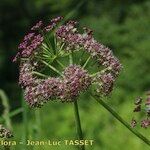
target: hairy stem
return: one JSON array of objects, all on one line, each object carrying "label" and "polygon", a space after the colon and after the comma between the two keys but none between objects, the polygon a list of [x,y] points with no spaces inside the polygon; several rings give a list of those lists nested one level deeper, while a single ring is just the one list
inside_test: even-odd
[{"label": "hairy stem", "polygon": [[92,96],[92,98],[93,98],[107,110],[121,123],[127,128],[135,135],[139,138],[144,142],[149,145],[150,145],[150,141],[135,129],[130,126],[130,124],[129,124],[124,120],[123,119],[123,118],[116,113],[110,106],[97,96]]},{"label": "hairy stem", "polygon": [[[83,135],[81,125],[79,113],[77,101],[77,99],[74,103],[74,107],[75,117],[77,129],[78,137],[79,140],[83,140]],[[83,144],[80,148],[81,150],[85,150],[85,148]]]}]

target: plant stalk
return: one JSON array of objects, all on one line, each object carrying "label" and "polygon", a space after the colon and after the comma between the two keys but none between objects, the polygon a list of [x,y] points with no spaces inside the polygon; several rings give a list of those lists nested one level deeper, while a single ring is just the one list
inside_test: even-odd
[{"label": "plant stalk", "polygon": [[33,71],[32,72],[32,73],[41,77],[45,77],[44,78],[48,77],[48,76],[39,72]]},{"label": "plant stalk", "polygon": [[130,124],[123,120],[123,118],[116,113],[110,106],[101,99],[97,99],[99,98],[96,96],[92,96],[92,98],[93,98],[107,110],[121,123],[135,135],[148,145],[150,145],[150,141],[135,129],[130,126]]},{"label": "plant stalk", "polygon": [[23,150],[26,150],[27,148],[26,143],[28,136],[28,108],[22,95],[22,106],[24,109],[22,114],[23,120],[23,130],[22,141],[24,145],[23,146]]},{"label": "plant stalk", "polygon": [[39,109],[38,109],[36,110],[35,111],[35,116],[37,128],[37,136],[40,137],[41,137],[41,114]]},{"label": "plant stalk", "polygon": [[[74,110],[76,125],[78,137],[79,140],[83,140],[83,135],[81,125],[80,117],[78,107],[77,98],[74,102]],[[73,64],[73,53],[71,52],[69,56],[69,63],[72,64]],[[85,150],[85,149],[84,145],[83,145],[78,148],[81,150]]]},{"label": "plant stalk", "polygon": [[63,76],[61,72],[51,65],[46,62],[42,60],[40,61],[47,66],[55,72],[61,76]]},{"label": "plant stalk", "polygon": [[12,129],[11,120],[9,116],[10,112],[10,110],[9,101],[7,96],[4,91],[0,89],[0,98],[2,101],[2,105],[3,103],[4,110],[2,115],[5,121],[6,127],[10,129],[11,131]]},{"label": "plant stalk", "polygon": [[[77,128],[78,138],[79,140],[83,140],[83,135],[81,125],[79,113],[77,100],[75,100],[74,105],[74,109],[75,117]],[[85,150],[85,148],[83,144],[81,147],[80,145],[80,149],[82,150]]]},{"label": "plant stalk", "polygon": [[[22,113],[24,109],[22,108],[23,107],[19,108],[9,113],[9,118],[16,116],[17,114]],[[4,122],[5,121],[4,117],[0,117],[0,122]]]},{"label": "plant stalk", "polygon": [[90,55],[84,64],[82,68],[84,69],[87,65],[91,58],[91,57]]}]

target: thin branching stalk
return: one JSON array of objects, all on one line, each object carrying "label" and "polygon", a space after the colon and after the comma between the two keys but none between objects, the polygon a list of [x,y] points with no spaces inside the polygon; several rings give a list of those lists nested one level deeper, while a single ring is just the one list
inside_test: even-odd
[{"label": "thin branching stalk", "polygon": [[84,64],[82,68],[84,69],[87,65],[89,62],[91,58],[91,57],[90,55]]},{"label": "thin branching stalk", "polygon": [[33,71],[32,72],[32,73],[41,77],[45,77],[44,78],[48,77],[48,76],[39,72]]},{"label": "thin branching stalk", "polygon": [[[11,118],[19,114],[20,113],[22,113],[24,109],[22,107],[20,108],[19,108],[9,113],[9,118]],[[6,120],[2,117],[0,117],[0,122],[2,122]]]},{"label": "thin branching stalk", "polygon": [[93,77],[100,73],[101,72],[98,72],[91,74],[90,77]]},{"label": "thin branching stalk", "polygon": [[42,60],[40,61],[47,66],[55,72],[60,75],[63,76],[61,72],[54,67],[48,63]]},{"label": "thin branching stalk", "polygon": [[[83,135],[81,125],[80,117],[79,113],[77,100],[75,100],[74,103],[74,111],[76,124],[78,137],[79,140],[83,140]],[[71,64],[73,64],[73,53],[70,53],[69,58],[70,65]],[[81,147],[78,147],[82,150],[85,150],[85,148],[83,144]]]},{"label": "thin branching stalk", "polygon": [[71,52],[69,56],[69,62],[72,66],[73,62],[73,53]]},{"label": "thin branching stalk", "polygon": [[65,68],[65,66],[58,60],[55,61],[63,68]]},{"label": "thin branching stalk", "polygon": [[62,50],[64,47],[65,43],[63,43],[58,51],[62,51]]},{"label": "thin branching stalk", "polygon": [[47,45],[42,43],[42,47],[49,55],[53,55],[50,50],[47,46]]},{"label": "thin branching stalk", "polygon": [[135,135],[148,145],[150,146],[150,141],[135,129],[130,126],[130,124],[129,124],[119,115],[117,114],[119,113],[117,113],[105,102],[97,96],[93,96],[92,94],[92,98],[93,98],[107,110],[121,123]]},{"label": "thin branching stalk", "polygon": [[[49,50],[51,49],[50,41],[49,40],[46,34],[45,36],[45,41]],[[50,51],[49,51],[50,53],[52,52]]]},{"label": "thin branching stalk", "polygon": [[90,75],[92,77],[99,75],[97,74],[102,74],[106,72],[107,71],[111,70],[111,68],[109,67],[107,68],[106,68],[102,70],[97,72]]}]

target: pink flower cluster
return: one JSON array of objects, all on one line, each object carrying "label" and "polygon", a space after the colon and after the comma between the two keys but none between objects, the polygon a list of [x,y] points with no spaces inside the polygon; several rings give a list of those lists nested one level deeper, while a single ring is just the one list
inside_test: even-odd
[{"label": "pink flower cluster", "polygon": [[31,56],[33,53],[34,55],[34,51],[37,50],[43,41],[44,39],[42,35],[40,34],[30,33],[26,35],[23,40],[20,44],[18,48],[19,50],[19,51],[13,60],[14,62],[20,57],[27,58]]},{"label": "pink flower cluster", "polygon": [[33,76],[32,71],[34,71],[34,67],[28,62],[26,63],[24,63],[20,65],[20,71],[19,80],[19,84],[20,84],[22,88],[27,88],[25,87],[30,86],[36,83],[37,79]]},{"label": "pink flower cluster", "polygon": [[[115,57],[110,49],[99,43],[93,38],[93,31],[87,28],[83,28],[84,32],[80,34],[76,28],[77,22],[73,21],[69,21],[64,25],[59,26],[59,23],[62,19],[62,17],[57,17],[52,19],[49,24],[45,26],[41,20],[36,25],[31,28],[31,32],[25,36],[23,40],[18,47],[19,51],[14,59],[15,62],[19,57],[21,61],[20,70],[19,83],[25,92],[25,98],[29,105],[33,107],[40,107],[46,102],[51,99],[60,99],[62,102],[69,101],[69,102],[74,101],[79,94],[84,91],[93,83],[98,85],[97,92],[104,95],[108,95],[112,91],[114,82],[120,71],[122,67],[120,63],[116,57]],[[81,49],[90,55],[92,59],[96,60],[98,64],[103,66],[106,71],[100,72],[95,76],[90,76],[88,72],[79,65],[75,65],[77,64],[67,66],[62,73],[62,77],[50,77],[43,79],[39,78],[33,73],[40,73],[39,65],[37,68],[32,64],[38,60],[39,62],[41,58],[46,55],[46,60],[52,56],[48,56],[47,53],[54,55],[52,58],[57,58],[54,51],[52,52],[50,51],[54,43],[48,43],[47,39],[51,30],[55,31],[50,33],[52,33],[56,39],[56,46],[63,45],[63,49],[59,47],[65,53],[73,53]],[[42,52],[42,57],[40,56]],[[51,42],[51,40],[48,41]]]},{"label": "pink flower cluster", "polygon": [[78,96],[80,92],[85,91],[91,84],[91,79],[89,75],[86,70],[83,69],[79,66],[73,65],[71,65],[65,69],[64,74],[64,80],[63,78],[65,87],[64,94],[62,96],[63,99],[68,100],[73,100]]},{"label": "pink flower cluster", "polygon": [[[147,116],[143,119],[142,119],[140,123],[142,128],[146,128],[150,127],[150,94],[148,91],[147,96],[147,97],[143,107],[145,108],[143,110],[142,106],[143,102],[142,103],[142,98],[141,97],[137,98],[134,104],[135,104],[135,107],[133,111],[134,112],[138,113],[139,112],[143,112],[141,113]],[[134,119],[132,119],[131,124],[132,127],[135,127],[136,126],[138,122]]]},{"label": "pink flower cluster", "polygon": [[33,55],[39,51],[36,50],[40,50],[40,47],[44,40],[44,34],[45,34],[53,29],[54,29],[59,21],[62,20],[62,17],[57,17],[53,19],[52,19],[48,25],[46,26],[44,26],[42,21],[40,21],[35,25],[31,28],[31,32],[26,35],[25,35],[23,40],[19,45],[18,50],[19,48],[19,51],[15,57],[14,56],[13,62],[16,62],[18,58],[27,58]]},{"label": "pink flower cluster", "polygon": [[113,85],[115,80],[111,73],[106,74],[108,73],[102,73],[104,74],[99,74],[101,75],[97,77],[98,82],[99,80],[99,84],[100,84],[98,89],[97,90],[98,93],[103,93],[105,95],[109,95],[113,89]]},{"label": "pink flower cluster", "polygon": [[78,50],[81,48],[83,49],[91,55],[91,57],[95,58],[99,64],[103,65],[104,67],[109,68],[109,73],[101,74],[99,80],[97,77],[97,82],[99,82],[101,81],[100,87],[98,91],[100,91],[106,95],[110,93],[112,91],[113,83],[118,75],[122,67],[118,59],[115,57],[110,49],[99,43],[93,38],[92,33],[93,33],[90,29],[86,28],[84,28],[84,32],[85,31],[83,34],[79,34],[76,27],[77,22],[73,21],[69,21],[66,25],[63,25],[58,28],[56,32],[56,35],[60,40],[65,42],[67,47],[66,46],[66,50],[75,51],[73,50]]},{"label": "pink flower cluster", "polygon": [[[89,87],[91,83],[91,79],[87,72],[80,67],[81,66],[71,65],[64,70],[63,77],[61,78],[57,78],[51,77],[47,79],[43,80],[40,80],[34,79],[31,71],[29,68],[29,64],[25,64],[27,65],[24,65],[20,79],[20,83],[25,89],[25,98],[28,103],[31,107],[39,107],[49,100],[56,99],[60,99],[62,102],[71,101],[75,100],[78,95]],[[24,73],[24,77],[23,75]]]}]

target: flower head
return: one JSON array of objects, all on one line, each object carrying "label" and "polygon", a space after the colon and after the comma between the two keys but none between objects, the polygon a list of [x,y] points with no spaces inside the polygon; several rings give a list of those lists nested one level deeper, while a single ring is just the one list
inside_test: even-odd
[{"label": "flower head", "polygon": [[150,126],[150,120],[149,119],[145,119],[141,121],[141,127],[146,128],[149,126]]},{"label": "flower head", "polygon": [[34,69],[34,67],[28,62],[21,64],[20,67],[19,84],[24,88],[28,86],[33,85],[35,83],[36,79],[33,75],[32,72]]},{"label": "flower head", "polygon": [[[91,29],[84,27],[83,29],[83,33],[80,33],[77,28],[77,21],[69,21],[61,26],[59,23],[63,18],[61,17],[56,17],[49,22],[46,26],[41,20],[32,27],[30,32],[25,36],[23,40],[18,47],[19,51],[15,57],[14,61],[20,60],[20,68],[19,83],[24,90],[25,98],[28,104],[32,107],[40,107],[46,102],[50,100],[58,99],[63,102],[70,102],[75,101],[80,94],[88,89],[90,85],[94,84],[98,85],[96,91],[101,94],[106,96],[111,93],[115,81],[122,67],[118,59],[116,58],[111,50],[102,44],[96,41],[93,36],[93,32]],[[71,55],[76,55],[76,53],[86,53],[89,57],[84,63],[84,65],[81,64],[80,57],[78,62],[74,63],[71,66],[69,61],[64,65],[60,60],[64,58],[65,61],[70,59],[65,58]],[[102,71],[100,67],[98,73],[91,73],[88,67],[88,63],[91,59],[96,62],[98,66],[102,65],[104,69]]]},{"label": "flower head", "polygon": [[[134,109],[133,112],[140,113],[142,117],[142,118],[140,122],[141,127],[144,128],[148,128],[150,125],[150,96],[148,93],[145,101],[144,102],[142,97],[140,97],[136,98],[135,103],[134,101],[135,107]],[[144,120],[143,118],[144,115]]]},{"label": "flower head", "polygon": [[91,83],[91,79],[89,75],[86,70],[83,69],[79,66],[73,65],[71,65],[65,69],[64,73],[64,77],[63,81],[64,85],[64,91],[61,97],[63,99],[70,100],[74,100],[79,94],[80,93],[83,91],[84,91],[89,87]]},{"label": "flower head", "polygon": [[28,103],[31,107],[40,107],[49,100],[53,99],[59,96],[61,92],[62,81],[58,78],[49,78],[40,82],[39,83],[37,86],[30,86],[26,87],[25,92],[25,98]]},{"label": "flower head", "polygon": [[111,73],[105,74],[107,73],[105,73],[101,74],[101,75],[97,77],[96,81],[97,81],[99,85],[99,89],[98,87],[97,92],[99,92],[105,95],[106,95],[110,94],[113,89],[114,79],[114,78]]},{"label": "flower head", "polygon": [[132,129],[133,128],[137,125],[137,121],[136,120],[132,118],[131,125]]}]

